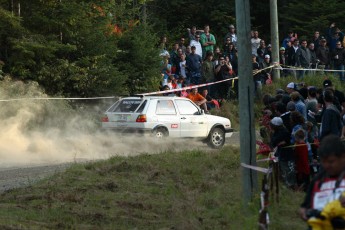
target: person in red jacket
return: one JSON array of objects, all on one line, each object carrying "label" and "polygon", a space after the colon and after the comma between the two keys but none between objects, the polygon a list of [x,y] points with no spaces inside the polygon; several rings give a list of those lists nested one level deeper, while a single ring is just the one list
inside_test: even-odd
[{"label": "person in red jacket", "polygon": [[310,168],[308,160],[308,147],[305,141],[305,131],[302,129],[300,129],[295,132],[295,151],[294,149],[295,157],[296,173],[297,181],[297,185],[298,185],[300,190],[302,190],[306,191],[310,183]]}]

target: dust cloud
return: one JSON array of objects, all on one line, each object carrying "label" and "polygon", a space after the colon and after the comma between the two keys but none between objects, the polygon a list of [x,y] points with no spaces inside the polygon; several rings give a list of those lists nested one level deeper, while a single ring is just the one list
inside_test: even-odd
[{"label": "dust cloud", "polygon": [[[23,166],[54,164],[69,162],[94,160],[103,159],[118,155],[125,156],[131,156],[146,153],[150,154],[173,150],[178,151],[193,148],[203,148],[204,146],[198,142],[190,140],[186,140],[168,139],[163,142],[147,137],[147,138],[136,136],[119,136],[112,132],[101,130],[99,121],[105,111],[115,100],[94,101],[87,104],[79,101],[51,100],[35,82],[24,83],[20,81],[5,80],[0,83],[0,100],[7,99],[21,99],[14,101],[0,101],[0,125],[1,129],[0,136],[0,168]],[[47,100],[35,100],[31,98],[47,98]]]}]

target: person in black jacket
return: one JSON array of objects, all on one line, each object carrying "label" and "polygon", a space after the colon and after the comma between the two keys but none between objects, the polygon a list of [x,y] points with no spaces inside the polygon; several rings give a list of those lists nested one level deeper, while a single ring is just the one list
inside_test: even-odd
[{"label": "person in black jacket", "polygon": [[322,118],[320,130],[320,138],[321,140],[326,136],[330,134],[337,135],[335,136],[339,136],[341,135],[342,125],[341,119],[340,112],[337,108],[333,103],[334,99],[334,94],[332,90],[328,89],[327,88],[324,92],[324,100],[326,109],[324,111]]},{"label": "person in black jacket", "polygon": [[[336,43],[336,47],[331,53],[331,60],[333,61],[334,69],[337,70],[344,70],[345,56],[345,51],[340,41],[337,41]],[[344,72],[338,72],[340,80],[343,81],[345,81]]]},{"label": "person in black jacket", "polygon": [[279,165],[281,173],[283,179],[285,184],[288,188],[295,189],[296,184],[295,163],[295,159],[293,149],[286,146],[290,146],[290,135],[289,131],[285,128],[283,124],[283,120],[279,117],[275,117],[270,121],[270,126],[273,132],[271,139],[271,147],[277,149],[275,156],[279,158]]}]

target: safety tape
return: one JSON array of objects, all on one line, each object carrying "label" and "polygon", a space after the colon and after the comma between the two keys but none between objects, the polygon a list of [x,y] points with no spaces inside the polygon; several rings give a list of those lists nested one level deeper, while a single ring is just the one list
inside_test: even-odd
[{"label": "safety tape", "polygon": [[[328,72],[345,72],[345,70],[340,70],[324,69],[314,69],[298,67],[285,65],[281,65],[279,66],[281,67],[276,69],[287,70],[292,70],[299,71],[297,70],[311,71]],[[285,67],[282,67],[283,66]]]},{"label": "safety tape", "polygon": [[275,161],[278,159],[275,157],[267,157],[269,158],[259,159],[255,161],[258,162],[264,162],[271,161]]},{"label": "safety tape", "polygon": [[306,143],[304,144],[297,144],[296,146],[296,144],[283,147],[281,148],[292,148],[300,146],[316,145],[318,145],[321,143]]},{"label": "safety tape", "polygon": [[113,99],[116,97],[114,96],[110,96],[108,97],[98,97],[82,98],[23,98],[7,99],[0,99],[0,102],[7,102],[14,101],[31,100],[91,100],[108,99]]},{"label": "safety tape", "polygon": [[159,94],[163,94],[168,93],[177,92],[185,90],[190,90],[194,88],[204,87],[207,86],[217,84],[228,81],[232,80],[233,81],[239,78],[237,77],[233,77],[235,78],[231,78],[218,81],[214,82],[201,84],[197,85],[187,86],[182,88],[166,90],[162,91],[150,92],[151,93],[136,94],[139,95],[146,96]]},{"label": "safety tape", "polygon": [[264,174],[271,173],[272,171],[272,170],[268,168],[269,169],[265,168],[256,166],[249,165],[244,163],[241,163],[241,166],[245,168],[251,169],[259,172],[266,173]]}]

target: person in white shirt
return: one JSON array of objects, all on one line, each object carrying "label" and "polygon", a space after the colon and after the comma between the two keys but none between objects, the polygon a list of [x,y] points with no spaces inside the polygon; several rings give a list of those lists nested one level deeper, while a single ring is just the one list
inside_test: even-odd
[{"label": "person in white shirt", "polygon": [[198,33],[195,37],[196,40],[191,40],[190,44],[191,48],[193,46],[195,46],[196,50],[195,53],[201,56],[202,58],[202,46],[200,42],[200,36]]},{"label": "person in white shirt", "polygon": [[251,38],[252,54],[256,55],[257,57],[257,49],[259,48],[261,39],[257,36],[259,36],[259,34],[257,30],[254,30],[253,33],[253,37]]},{"label": "person in white shirt", "polygon": [[180,57],[181,59],[179,64],[180,68],[180,76],[181,76],[185,79],[187,77],[186,74],[186,58],[185,54],[182,54]]}]

